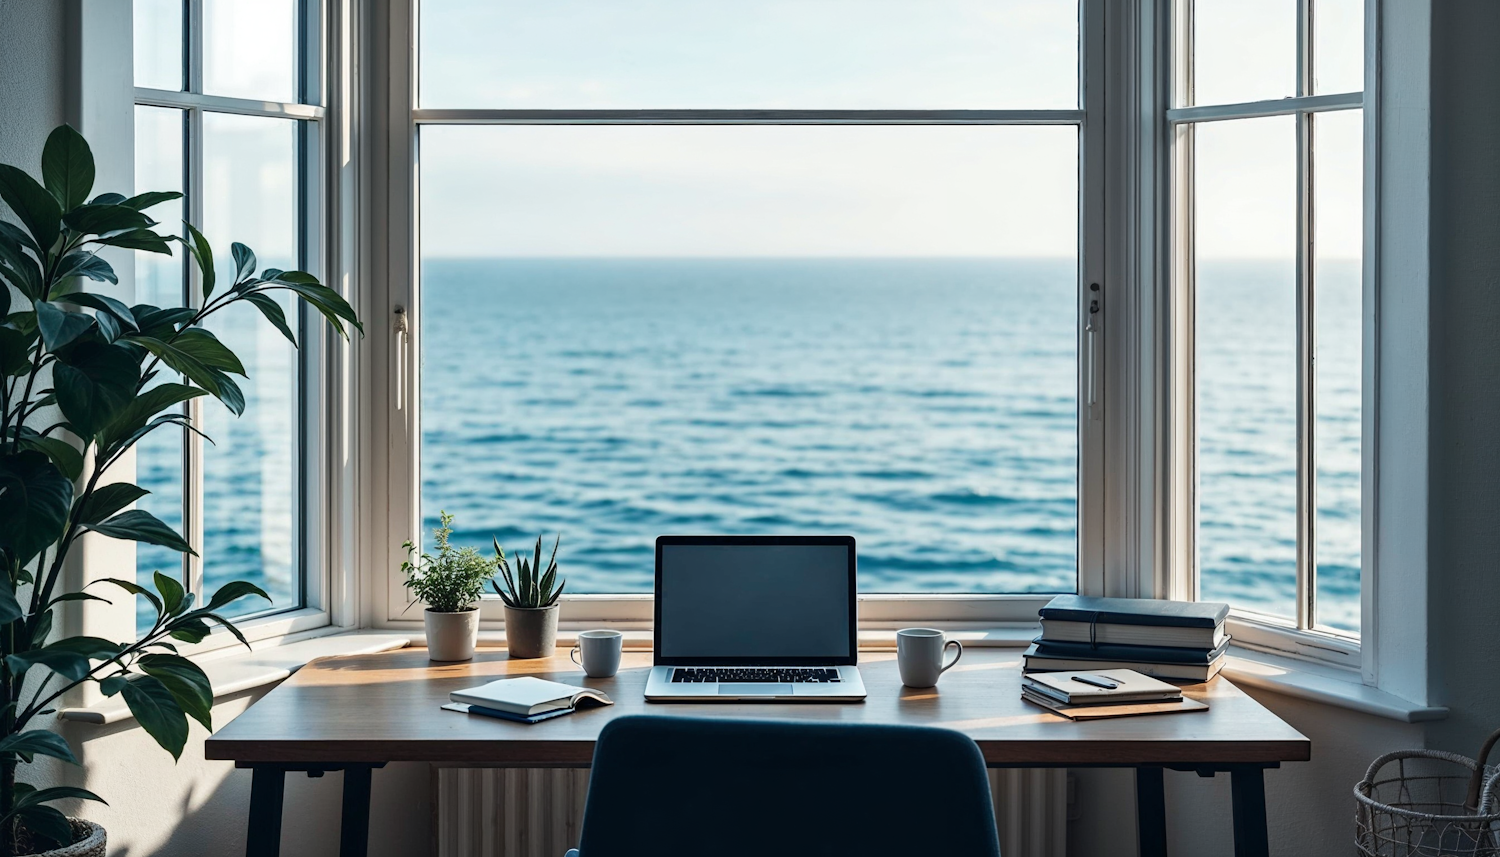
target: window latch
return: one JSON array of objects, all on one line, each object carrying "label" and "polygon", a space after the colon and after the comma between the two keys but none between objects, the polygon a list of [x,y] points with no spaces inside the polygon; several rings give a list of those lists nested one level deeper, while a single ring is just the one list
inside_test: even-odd
[{"label": "window latch", "polygon": [[1091,294],[1085,318],[1086,348],[1086,403],[1091,409],[1097,403],[1096,382],[1096,328],[1095,317],[1100,311],[1100,297],[1101,288],[1098,283],[1091,283],[1089,289]]},{"label": "window latch", "polygon": [[394,308],[395,362],[395,384],[396,388],[395,405],[397,411],[403,411],[405,406],[406,376],[406,356],[410,330],[407,313],[403,306],[398,305]]}]

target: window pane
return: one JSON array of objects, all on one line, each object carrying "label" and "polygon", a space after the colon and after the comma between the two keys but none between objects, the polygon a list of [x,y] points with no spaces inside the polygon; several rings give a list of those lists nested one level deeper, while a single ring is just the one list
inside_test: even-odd
[{"label": "window pane", "polygon": [[1200,105],[1235,103],[1296,96],[1297,49],[1296,44],[1296,0],[1193,0],[1193,104]]},{"label": "window pane", "polygon": [[183,90],[184,61],[183,0],[133,0],[133,30],[134,82],[136,86],[168,90]]},{"label": "window pane", "polygon": [[957,0],[936,4],[922,0],[765,0],[742,3],[706,3],[701,0],[553,0],[544,4],[517,0],[422,0],[420,102],[426,108],[928,108],[1073,108],[1077,106],[1078,10],[1076,0]]},{"label": "window pane", "polygon": [[297,101],[295,88],[296,0],[203,0],[203,86],[207,94],[284,102]]},{"label": "window pane", "polygon": [[571,592],[650,592],[654,535],[666,532],[841,532],[859,538],[861,587],[869,591],[1071,592],[1076,588],[1077,132],[1074,127],[842,126],[432,126],[422,129],[422,509],[426,528],[442,509],[457,514],[455,542],[488,548],[492,534],[514,549],[550,532],[562,532],[562,564]]},{"label": "window pane", "polygon": [[1200,597],[1285,617],[1296,617],[1296,471],[1297,425],[1295,273],[1295,119],[1289,116],[1202,124],[1195,128],[1196,348]]},{"label": "window pane", "polygon": [[1317,0],[1314,4],[1314,93],[1319,94],[1363,91],[1364,45],[1364,0]]},{"label": "window pane", "polygon": [[[183,139],[183,114],[179,109],[139,106],[135,107],[135,191],[182,191],[184,174]],[[135,445],[136,483],[151,493],[138,502],[136,507],[147,510],[181,533],[183,525],[183,430],[169,426],[156,429]],[[135,303],[162,307],[183,305],[184,291],[183,257],[180,252],[172,256],[139,251],[135,253]],[[136,542],[137,580],[149,581],[156,570],[180,580],[184,577],[183,555],[165,548]],[[180,223],[183,215],[182,202],[162,203],[148,212],[162,224],[158,231],[169,232],[167,224]],[[137,625],[148,628],[156,616],[145,598],[137,598]],[[166,383],[175,377],[165,372],[151,383]]]},{"label": "window pane", "polygon": [[1317,623],[1356,633],[1360,627],[1362,300],[1361,268],[1363,215],[1362,112],[1355,110],[1314,116],[1315,186],[1316,418],[1314,439],[1317,468],[1317,517],[1315,521],[1317,571]]},{"label": "window pane", "polygon": [[[204,446],[204,589],[210,593],[229,580],[248,578],[270,592],[276,609],[300,604],[298,529],[294,526],[298,485],[298,376],[295,350],[252,306],[240,304],[211,318],[208,326],[242,359],[250,379],[238,379],[246,397],[246,413],[238,419],[214,401],[204,404],[204,429],[217,444]],[[234,276],[230,242],[243,242],[255,252],[262,267],[297,268],[296,123],[290,120],[208,113],[204,115],[204,231],[215,250],[218,279],[224,289]],[[264,609],[264,602],[248,599],[235,605],[239,611]],[[290,300],[282,300],[289,318],[295,318]]]}]

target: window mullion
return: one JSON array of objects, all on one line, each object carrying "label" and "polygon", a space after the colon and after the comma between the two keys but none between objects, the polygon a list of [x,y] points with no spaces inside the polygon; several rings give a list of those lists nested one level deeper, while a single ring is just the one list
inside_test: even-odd
[{"label": "window mullion", "polygon": [[[1314,435],[1316,427],[1314,354],[1315,344],[1313,249],[1313,113],[1302,112],[1297,115],[1296,266],[1297,466],[1296,489],[1297,525],[1296,571],[1297,628],[1304,630],[1312,628],[1315,622],[1316,469]],[[1297,97],[1311,96],[1313,67],[1312,0],[1297,0]]]},{"label": "window mullion", "polygon": [[[203,464],[203,439],[197,432],[184,430],[183,457],[183,494],[184,536],[198,551],[197,555],[185,554],[185,585],[189,592],[202,593],[205,547]],[[186,142],[185,219],[190,223],[200,223],[205,209],[203,189],[203,111],[197,107],[185,111],[187,118]],[[194,265],[188,265],[186,305],[195,308],[202,307],[202,275]],[[187,413],[193,425],[201,427],[203,416],[203,400],[195,397],[186,403]],[[196,82],[201,83],[201,64],[194,61]],[[192,29],[194,37],[202,33],[195,25]],[[196,8],[199,0],[192,0]]]}]

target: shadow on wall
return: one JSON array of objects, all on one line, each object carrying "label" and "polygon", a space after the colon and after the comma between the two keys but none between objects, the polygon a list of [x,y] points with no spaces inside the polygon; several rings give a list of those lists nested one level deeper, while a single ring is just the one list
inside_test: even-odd
[{"label": "shadow on wall", "polygon": [[[61,729],[83,762],[83,767],[38,764],[33,767],[52,784],[86,786],[110,802],[108,806],[59,803],[59,808],[72,815],[79,812],[108,829],[110,857],[235,857],[244,853],[251,773],[226,762],[203,759],[203,742],[209,733],[194,722],[187,746],[177,763],[130,720],[103,726],[67,722]],[[427,764],[403,763],[376,771],[373,783],[370,855],[377,857],[426,853],[429,848],[430,774]],[[287,775],[282,840],[283,857],[312,857],[337,853],[342,774],[333,772],[317,779],[297,772]],[[213,713],[215,726],[227,724],[270,688],[260,688],[217,700]]]}]

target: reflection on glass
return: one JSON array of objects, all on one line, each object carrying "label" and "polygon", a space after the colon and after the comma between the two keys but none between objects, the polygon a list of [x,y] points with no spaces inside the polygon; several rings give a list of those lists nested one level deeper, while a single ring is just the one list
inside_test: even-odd
[{"label": "reflection on glass", "polygon": [[428,126],[421,130],[422,314],[422,513],[428,529],[442,509],[457,514],[454,542],[489,549],[491,534],[515,549],[543,534],[562,533],[561,561],[572,592],[650,592],[653,534],[664,532],[848,532],[860,539],[860,586],[867,591],[1072,592],[1076,586],[1076,129],[1061,127]]},{"label": "reflection on glass", "polygon": [[[298,531],[294,525],[298,484],[297,361],[291,345],[249,305],[238,305],[211,318],[209,327],[242,359],[250,379],[239,379],[247,404],[244,417],[236,418],[215,401],[204,402],[203,428],[217,444],[204,446],[204,591],[209,594],[231,579],[249,579],[268,590],[277,609],[297,606],[300,600]],[[296,122],[288,120],[209,113],[204,116],[203,141],[205,215],[202,229],[215,250],[220,288],[227,288],[234,276],[230,245],[237,240],[253,249],[262,267],[297,268]],[[236,603],[239,611],[264,609],[266,605],[257,598]],[[296,319],[289,300],[283,302],[289,318]]]},{"label": "reflection on glass", "polygon": [[1363,217],[1362,112],[1354,110],[1314,116],[1315,245],[1316,395],[1315,445],[1317,508],[1315,523],[1317,623],[1341,630],[1357,632],[1360,627],[1362,300],[1361,270]]},{"label": "reflection on glass", "polygon": [[272,101],[290,102],[298,100],[295,88],[296,0],[203,0],[203,87],[206,94]]},{"label": "reflection on glass", "polygon": [[1205,600],[1228,601],[1237,607],[1285,617],[1296,617],[1296,471],[1297,425],[1295,272],[1295,119],[1288,116],[1201,124],[1195,130],[1196,341],[1199,594]]},{"label": "reflection on glass", "polygon": [[184,59],[183,0],[133,0],[133,32],[134,86],[168,90],[183,90]]},{"label": "reflection on glass", "polygon": [[420,104],[428,108],[927,108],[1073,108],[1077,106],[1078,12],[1077,0],[952,0],[939,4],[918,0],[763,0],[740,3],[705,3],[700,0],[658,0],[624,3],[613,0],[421,0]]},{"label": "reflection on glass", "polygon": [[1314,64],[1314,94],[1326,94],[1362,91],[1364,62],[1364,0],[1318,0],[1313,6],[1314,18],[1313,34]]},{"label": "reflection on glass", "polygon": [[[182,110],[138,105],[135,109],[135,188],[140,191],[183,191],[184,168]],[[165,426],[152,432],[135,445],[136,484],[152,493],[137,503],[137,507],[149,511],[181,534],[183,525],[183,430]],[[183,305],[185,276],[182,253],[171,256],[139,251],[135,252],[135,302],[161,307]],[[183,554],[139,541],[136,546],[137,581],[148,581],[156,570],[180,580],[185,579]],[[159,204],[147,212],[162,224],[157,230],[165,233],[182,220],[183,208],[181,201]],[[137,625],[148,628],[156,615],[144,597],[137,599]],[[152,383],[162,383],[176,379],[171,373],[164,372]]]},{"label": "reflection on glass", "polygon": [[1193,105],[1225,104],[1296,96],[1297,45],[1296,40],[1296,0],[1193,0]]}]

